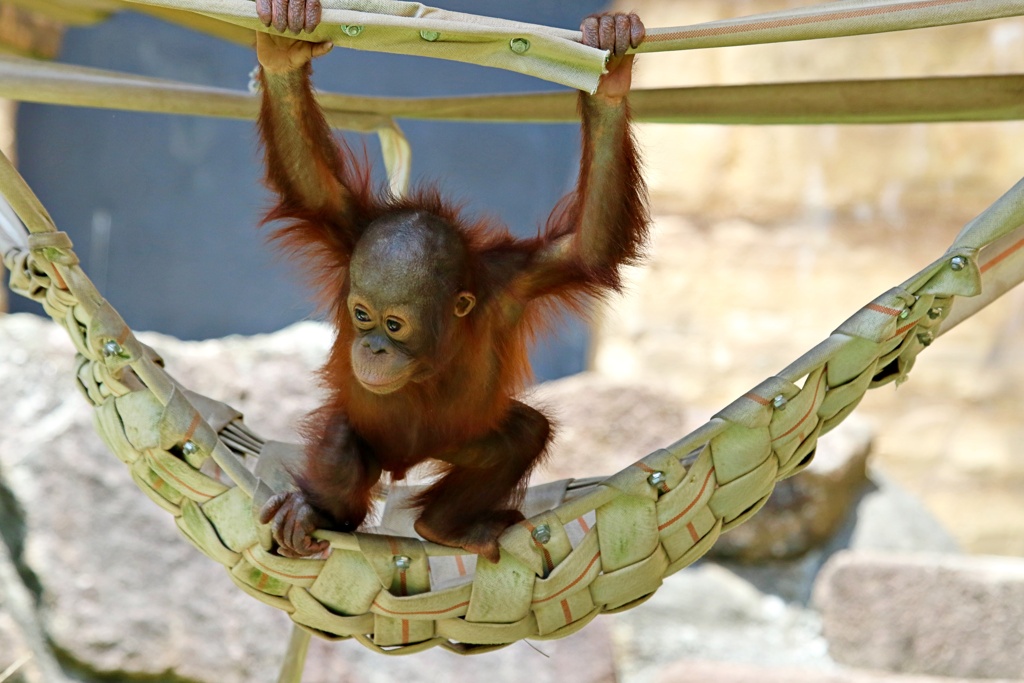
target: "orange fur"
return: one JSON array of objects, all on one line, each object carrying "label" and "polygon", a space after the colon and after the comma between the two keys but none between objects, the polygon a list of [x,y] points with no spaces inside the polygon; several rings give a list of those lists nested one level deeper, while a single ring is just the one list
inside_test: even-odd
[{"label": "orange fur", "polygon": [[[298,97],[298,133],[287,132],[266,93],[259,124],[265,145],[267,183],[281,198],[265,220],[286,222],[271,237],[309,273],[337,329],[337,338],[320,376],[329,399],[306,423],[307,462],[298,482],[316,509],[336,526],[351,530],[363,521],[381,469],[400,479],[407,469],[427,459],[438,459],[444,477],[415,501],[423,510],[420,531],[430,538],[478,549],[494,559],[494,529],[517,520],[514,512],[530,470],[543,457],[551,432],[545,416],[514,399],[532,378],[527,353],[528,342],[546,327],[559,307],[582,311],[587,300],[621,288],[620,266],[638,262],[647,234],[646,194],[626,112],[600,111],[581,94],[584,145],[578,187],[556,206],[543,229],[534,238],[518,239],[492,220],[468,220],[431,185],[400,199],[372,189],[369,170],[343,142],[334,140],[311,91],[308,65],[290,96]],[[411,210],[431,213],[461,241],[467,256],[459,286],[476,295],[476,306],[469,315],[446,322],[434,364],[442,367],[431,376],[385,396],[369,393],[354,377],[350,349],[357,334],[345,301],[349,291],[349,262],[360,237],[374,221]],[[594,154],[600,145],[605,174],[599,198],[593,197]],[[322,193],[309,200],[309,188],[340,188],[341,198]],[[582,226],[585,211],[596,206],[599,225]],[[306,149],[291,149],[298,139]],[[308,156],[296,162],[296,151]]]}]

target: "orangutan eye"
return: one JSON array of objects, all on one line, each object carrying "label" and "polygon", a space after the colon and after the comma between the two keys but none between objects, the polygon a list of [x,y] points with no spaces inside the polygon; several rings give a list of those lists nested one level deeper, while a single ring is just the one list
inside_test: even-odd
[{"label": "orangutan eye", "polygon": [[371,321],[371,318],[368,312],[360,306],[356,306],[354,309],[354,317],[358,322],[367,323]]},{"label": "orangutan eye", "polygon": [[402,323],[397,320],[393,318],[389,318],[386,322],[386,326],[389,332],[396,333],[400,331],[403,327]]}]

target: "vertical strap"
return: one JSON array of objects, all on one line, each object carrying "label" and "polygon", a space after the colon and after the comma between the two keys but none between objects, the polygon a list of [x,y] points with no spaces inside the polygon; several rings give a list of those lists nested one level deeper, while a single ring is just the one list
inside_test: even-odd
[{"label": "vertical strap", "polygon": [[311,636],[308,632],[297,625],[293,625],[292,633],[281,669],[276,683],[301,683],[302,677]]},{"label": "vertical strap", "polygon": [[408,189],[411,170],[411,148],[405,136],[396,123],[392,119],[389,126],[378,128],[377,133],[380,141],[383,158],[389,181],[389,188],[396,197],[404,196]]}]

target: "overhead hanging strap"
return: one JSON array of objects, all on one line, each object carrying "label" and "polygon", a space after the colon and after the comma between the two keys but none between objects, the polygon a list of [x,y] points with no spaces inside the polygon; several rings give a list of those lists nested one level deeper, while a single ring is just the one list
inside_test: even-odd
[{"label": "overhead hanging strap", "polygon": [[[301,36],[315,41],[330,40],[341,47],[423,56],[473,63],[519,72],[593,93],[604,68],[606,52],[579,44],[580,32],[432,8],[419,3],[396,0],[323,0],[322,23],[315,32]],[[635,51],[639,53],[779,42],[876,33],[981,21],[1024,14],[1024,3],[1015,0],[846,0],[676,28],[648,28],[646,41]],[[251,29],[268,31],[257,18],[254,0],[126,0],[134,4],[193,11]]]},{"label": "overhead hanging strap", "polygon": [[[639,122],[743,124],[894,123],[950,121],[1024,120],[1024,74],[903,79],[833,81],[632,90],[630,98],[634,119]],[[255,119],[259,101],[252,93],[10,56],[0,56],[0,97],[28,102],[244,119]],[[369,97],[318,92],[317,96],[331,127],[392,136],[394,128],[391,117],[451,121],[577,123],[576,97],[569,92],[423,98]]]},{"label": "overhead hanging strap", "polygon": [[686,27],[649,29],[644,42],[636,52],[651,52],[746,45],[872,34],[966,23],[1024,15],[1024,4],[1017,0],[841,0],[807,7],[787,9],[740,18],[719,20]]},{"label": "overhead hanging strap", "polygon": [[[519,72],[579,89],[594,91],[604,70],[605,52],[579,44],[579,32],[437,9],[417,3],[394,0],[322,0],[322,24],[311,34],[303,34],[299,37],[315,41],[330,40],[340,47],[438,58],[472,63]],[[127,0],[132,3],[193,11],[256,30],[268,31],[257,18],[255,3],[251,0]]]},{"label": "overhead hanging strap", "polygon": [[[259,109],[258,98],[248,92],[196,85],[88,68],[9,56],[0,56],[0,97],[24,101],[176,114],[201,115],[229,118],[254,119]],[[398,126],[388,115],[371,112],[328,110],[324,115],[333,127],[362,132],[376,132],[380,140],[391,191],[398,195],[403,194],[408,185],[411,168],[411,149]]]}]

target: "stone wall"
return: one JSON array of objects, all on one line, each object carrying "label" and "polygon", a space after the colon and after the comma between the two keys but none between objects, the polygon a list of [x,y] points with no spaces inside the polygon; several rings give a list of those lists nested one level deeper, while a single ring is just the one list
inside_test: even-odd
[{"label": "stone wall", "polygon": [[[828,222],[877,223],[886,228],[922,220],[961,223],[1022,176],[1019,150],[1024,148],[1024,122],[896,125],[812,126],[711,126],[649,125],[643,127],[648,176],[659,213],[700,215],[704,220],[740,217],[765,224],[827,218]],[[844,38],[655,54],[638,59],[637,87],[655,87],[1019,73],[1024,69],[1024,17],[939,28]],[[623,4],[639,12],[649,27],[677,26],[806,5],[805,0],[689,0],[685,3],[643,0]]]}]

